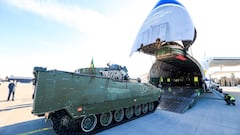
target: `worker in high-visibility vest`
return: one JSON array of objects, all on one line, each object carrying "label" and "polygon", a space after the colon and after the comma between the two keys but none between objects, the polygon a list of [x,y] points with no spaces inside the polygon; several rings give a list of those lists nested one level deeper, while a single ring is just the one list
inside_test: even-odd
[{"label": "worker in high-visibility vest", "polygon": [[227,93],[224,93],[224,100],[226,101],[227,105],[230,105],[231,104],[235,106],[235,98],[231,95]]},{"label": "worker in high-visibility vest", "polygon": [[199,84],[198,76],[194,76],[194,85],[196,86],[200,85]]}]

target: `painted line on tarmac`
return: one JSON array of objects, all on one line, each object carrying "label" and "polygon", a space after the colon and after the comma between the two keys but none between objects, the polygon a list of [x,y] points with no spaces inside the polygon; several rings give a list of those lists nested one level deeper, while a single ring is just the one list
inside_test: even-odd
[{"label": "painted line on tarmac", "polygon": [[225,100],[221,98],[209,97],[198,97],[201,99],[205,99],[218,100]]},{"label": "painted line on tarmac", "polygon": [[16,135],[29,135],[41,132],[45,131],[50,130],[53,128],[51,127],[47,128],[45,128],[34,130],[32,131],[19,134]]}]

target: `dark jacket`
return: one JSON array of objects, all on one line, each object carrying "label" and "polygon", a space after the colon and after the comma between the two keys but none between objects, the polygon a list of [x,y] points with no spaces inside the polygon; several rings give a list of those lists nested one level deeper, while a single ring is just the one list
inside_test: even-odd
[{"label": "dark jacket", "polygon": [[15,86],[15,84],[11,82],[11,84],[10,82],[8,86],[9,90],[13,90]]}]

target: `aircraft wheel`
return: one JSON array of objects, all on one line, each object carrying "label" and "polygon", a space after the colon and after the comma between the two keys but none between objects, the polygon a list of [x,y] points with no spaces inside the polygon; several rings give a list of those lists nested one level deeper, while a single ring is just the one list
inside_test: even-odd
[{"label": "aircraft wheel", "polygon": [[125,111],[125,115],[127,119],[130,119],[133,115],[133,107],[128,107],[130,108],[126,108]]},{"label": "aircraft wheel", "polygon": [[117,123],[118,122],[122,121],[124,117],[124,113],[123,109],[119,109],[115,111],[114,114],[114,119]]},{"label": "aircraft wheel", "polygon": [[141,114],[141,106],[140,105],[136,105],[134,108],[134,113],[137,117],[138,116]]},{"label": "aircraft wheel", "polygon": [[96,127],[97,123],[97,117],[94,115],[91,115],[83,117],[83,118],[81,122],[81,129],[85,132],[90,132],[91,131]]},{"label": "aircraft wheel", "polygon": [[104,113],[100,115],[100,122],[102,126],[108,126],[112,121],[113,116],[112,115],[111,111]]}]

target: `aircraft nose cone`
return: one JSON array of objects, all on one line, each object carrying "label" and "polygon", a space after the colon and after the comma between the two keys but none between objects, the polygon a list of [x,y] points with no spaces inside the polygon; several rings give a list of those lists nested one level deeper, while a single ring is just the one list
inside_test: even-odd
[{"label": "aircraft nose cone", "polygon": [[184,6],[176,0],[160,0],[154,7],[153,9],[165,4],[175,4],[180,6]]}]

